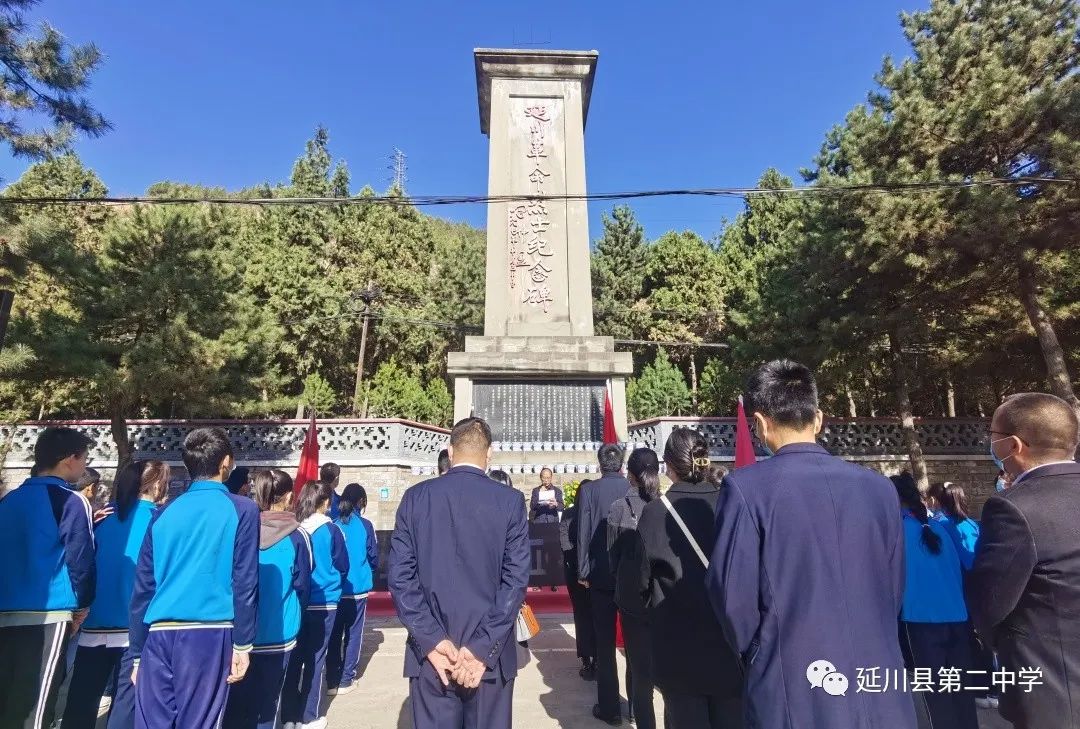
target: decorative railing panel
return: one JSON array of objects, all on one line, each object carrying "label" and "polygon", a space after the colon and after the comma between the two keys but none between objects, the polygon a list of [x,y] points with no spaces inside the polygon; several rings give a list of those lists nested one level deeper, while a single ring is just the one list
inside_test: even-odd
[{"label": "decorative railing panel", "polygon": [[[192,429],[206,425],[222,426],[229,435],[240,463],[291,463],[299,460],[309,421],[131,421],[128,425],[128,436],[137,457],[179,462],[183,440]],[[344,465],[397,464],[406,466],[430,464],[448,441],[448,431],[437,427],[397,420],[325,420],[317,423],[322,460],[335,460]],[[28,465],[33,459],[33,446],[40,431],[51,423],[29,423],[0,427],[0,445],[9,447],[6,462],[8,466]],[[62,423],[86,432],[94,442],[91,453],[95,463],[106,465],[116,463],[117,455],[109,423],[100,421]]]},{"label": "decorative railing panel", "polygon": [[[900,420],[893,419],[831,419],[825,423],[818,441],[835,455],[872,457],[907,454]],[[690,427],[702,433],[709,442],[711,457],[722,459],[734,458],[736,423],[735,418],[663,418],[632,424],[629,428],[629,439],[661,452],[671,431],[677,427]],[[918,419],[914,426],[925,455],[986,455],[988,447],[988,419]],[[759,456],[765,454],[761,445],[755,439],[755,448]]]},{"label": "decorative railing panel", "polygon": [[[325,420],[318,423],[321,460],[350,465],[397,465],[422,469],[432,467],[438,452],[448,444],[448,430],[402,420]],[[228,432],[241,463],[294,463],[298,460],[309,421],[291,420],[287,421],[130,421],[127,432],[138,457],[179,462],[183,440],[192,429],[203,425],[221,426]],[[836,455],[853,457],[900,456],[907,454],[899,420],[879,419],[828,420],[818,440]],[[706,435],[713,459],[731,459],[735,451],[735,420],[730,418],[663,418],[629,425],[629,445],[649,448],[661,452],[672,429],[682,426],[691,427]],[[984,419],[925,419],[916,421],[916,430],[926,456],[987,455],[988,421]],[[521,463],[543,460],[566,465],[566,472],[579,472],[581,457],[569,454],[595,450],[600,444],[592,442],[495,443],[501,461],[510,462],[507,452],[521,452]],[[0,448],[7,448],[6,466],[25,467],[33,461],[33,445],[40,431],[50,423],[27,423],[0,427]],[[116,462],[116,451],[108,421],[83,421],[64,424],[84,430],[93,440],[92,455],[95,463],[106,466]],[[550,452],[550,459],[536,459],[536,452]],[[521,472],[532,472],[533,466],[521,465]]]}]

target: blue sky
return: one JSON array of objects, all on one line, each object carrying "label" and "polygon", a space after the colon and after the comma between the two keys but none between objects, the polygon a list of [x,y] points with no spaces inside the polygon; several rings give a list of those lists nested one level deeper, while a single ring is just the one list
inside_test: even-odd
[{"label": "blue sky", "polygon": [[[586,134],[589,191],[751,186],[769,165],[793,176],[814,156],[826,131],[864,98],[885,54],[906,55],[898,12],[922,8],[927,0],[710,0],[706,2],[612,2],[595,0],[512,2],[381,2],[313,0],[306,3],[227,0],[168,3],[140,0],[44,0],[31,19],[47,19],[75,42],[95,41],[106,56],[89,95],[115,127],[106,137],[78,142],[77,151],[116,194],[139,194],[156,181],[168,179],[237,188],[284,178],[318,123],[329,127],[333,155],[348,162],[356,189],[367,183],[384,190],[389,182],[388,157],[395,146],[408,154],[409,193],[418,194],[485,194],[488,140],[479,131],[472,49],[546,42],[538,48],[598,49],[600,57]],[[685,227],[710,237],[742,207],[738,201],[670,198],[633,203],[649,237]],[[484,225],[482,205],[438,209],[439,215]],[[0,178],[14,180],[27,164],[2,156]],[[593,203],[590,212],[590,237],[599,235],[600,215],[612,203]]]}]

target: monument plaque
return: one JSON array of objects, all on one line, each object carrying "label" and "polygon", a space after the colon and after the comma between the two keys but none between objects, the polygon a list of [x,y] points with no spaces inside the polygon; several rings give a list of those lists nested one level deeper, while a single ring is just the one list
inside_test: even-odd
[{"label": "monument plaque", "polygon": [[604,396],[607,382],[586,380],[565,382],[542,381],[483,380],[473,383],[473,413],[487,420],[497,441],[510,442],[554,442],[565,443],[598,442],[602,440]]},{"label": "monument plaque", "polygon": [[630,353],[615,352],[612,338],[594,336],[592,308],[587,204],[581,197],[585,194],[584,130],[598,55],[595,51],[478,50],[474,51],[481,129],[490,138],[488,195],[499,200],[488,204],[484,337],[466,336],[465,351],[448,355],[448,371],[455,379],[455,420],[473,413],[491,420],[499,440],[599,441],[595,426],[597,412],[602,422],[603,392],[610,391],[618,435],[626,438],[625,377],[633,372]]}]

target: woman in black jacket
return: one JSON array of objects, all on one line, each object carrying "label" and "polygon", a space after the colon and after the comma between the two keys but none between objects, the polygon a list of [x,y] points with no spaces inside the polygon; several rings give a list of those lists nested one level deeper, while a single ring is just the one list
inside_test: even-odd
[{"label": "woman in black jacket", "polygon": [[659,495],[659,462],[655,452],[646,448],[632,451],[627,463],[627,474],[631,487],[623,498],[613,503],[608,516],[607,540],[610,567],[615,578],[615,599],[621,619],[628,665],[627,678],[627,690],[630,701],[631,716],[636,718],[638,729],[655,729],[656,724],[653,703],[654,684],[652,666],[652,649],[646,603],[641,589],[643,561],[640,556],[641,542],[636,532],[638,522],[646,505]]},{"label": "woman in black jacket", "polygon": [[664,698],[664,720],[666,729],[737,729],[742,727],[742,670],[739,657],[725,639],[705,592],[706,561],[715,543],[714,516],[721,474],[710,466],[707,440],[699,433],[684,427],[673,430],[665,446],[664,461],[674,482],[665,495],[645,505],[636,529],[642,545],[639,590],[646,595],[652,641],[653,677]]}]

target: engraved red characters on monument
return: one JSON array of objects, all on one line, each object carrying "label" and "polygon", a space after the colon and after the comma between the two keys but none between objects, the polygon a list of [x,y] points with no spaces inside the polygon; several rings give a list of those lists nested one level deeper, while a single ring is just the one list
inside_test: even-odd
[{"label": "engraved red characters on monument", "polygon": [[[546,203],[541,199],[535,199],[523,204],[511,206],[508,215],[508,264],[509,286],[516,289],[519,269],[526,269],[527,275],[521,302],[536,307],[548,313],[553,300],[550,288],[546,283],[553,270],[544,259],[554,257],[554,252],[548,246],[546,233],[551,224]],[[551,174],[546,168],[548,128],[551,120],[547,106],[536,104],[525,107],[524,113],[529,125],[529,146],[525,157],[533,162],[527,179],[532,184],[532,193],[541,198],[546,192],[544,187]]]}]

